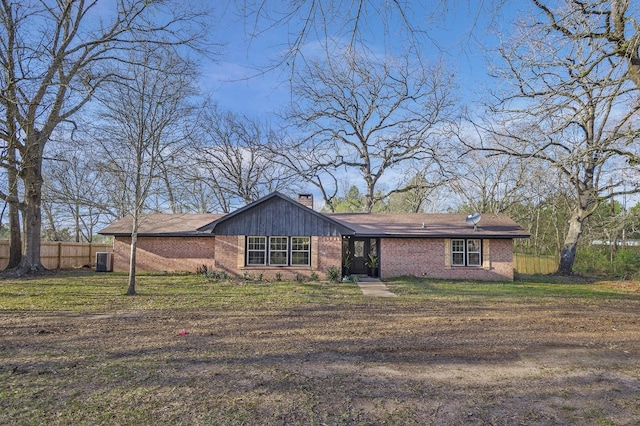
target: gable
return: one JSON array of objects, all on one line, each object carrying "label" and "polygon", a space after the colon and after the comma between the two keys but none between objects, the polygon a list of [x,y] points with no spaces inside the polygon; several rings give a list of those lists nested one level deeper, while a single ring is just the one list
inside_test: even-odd
[{"label": "gable", "polygon": [[353,230],[321,214],[278,193],[274,193],[216,221],[201,230],[208,230],[217,235],[237,235],[282,236],[292,235],[317,236],[337,236],[353,234]]}]

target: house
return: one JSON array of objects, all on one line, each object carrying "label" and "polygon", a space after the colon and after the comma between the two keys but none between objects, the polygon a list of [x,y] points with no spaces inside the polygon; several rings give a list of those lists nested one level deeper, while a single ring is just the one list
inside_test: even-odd
[{"label": "house", "polygon": [[[424,276],[440,278],[483,280],[513,280],[513,239],[528,238],[529,234],[519,225],[504,215],[486,214],[477,226],[468,223],[464,214],[321,213],[312,210],[313,198],[307,194],[300,195],[298,201],[275,192],[227,215],[201,214],[156,214],[145,216],[141,222],[138,234],[137,269],[148,271],[193,271],[204,265],[238,276],[248,275],[288,279],[296,277],[325,276],[329,266],[341,269],[344,258],[348,260],[349,267],[345,274],[378,274],[382,278],[404,275]],[[114,270],[127,270],[130,248],[131,216],[107,226],[100,234],[114,236]],[[378,261],[378,268],[368,268],[367,259],[371,253]]]}]

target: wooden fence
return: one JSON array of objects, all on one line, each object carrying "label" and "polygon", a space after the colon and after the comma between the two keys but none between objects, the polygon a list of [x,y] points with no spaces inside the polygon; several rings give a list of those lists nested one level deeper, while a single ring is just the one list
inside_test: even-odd
[{"label": "wooden fence", "polygon": [[543,256],[514,253],[513,258],[513,264],[516,272],[522,274],[551,274],[557,272],[559,264],[559,256]]},{"label": "wooden fence", "polygon": [[[41,261],[44,267],[48,269],[66,269],[79,268],[87,265],[92,267],[95,266],[95,258],[97,252],[112,252],[113,248],[112,244],[75,243],[71,242],[41,242]],[[0,271],[7,267],[9,259],[9,241],[0,241]]]}]

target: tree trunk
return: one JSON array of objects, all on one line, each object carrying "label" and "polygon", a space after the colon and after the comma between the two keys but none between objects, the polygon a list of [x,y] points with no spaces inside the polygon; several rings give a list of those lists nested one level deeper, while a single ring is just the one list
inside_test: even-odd
[{"label": "tree trunk", "polygon": [[574,212],[569,221],[569,228],[565,238],[564,244],[561,251],[560,260],[557,274],[567,276],[572,274],[575,258],[577,246],[583,227],[583,216],[582,212]]},{"label": "tree trunk", "polygon": [[[129,269],[128,288],[126,294],[129,295],[135,295],[136,293],[135,287],[136,275],[136,263],[137,241],[137,230],[133,230],[131,237],[130,262]],[[136,221],[135,217],[133,221]]]},{"label": "tree trunk", "polygon": [[25,167],[22,174],[25,187],[23,218],[25,226],[25,235],[26,247],[19,267],[20,273],[31,273],[44,271],[45,269],[41,263],[40,255],[41,233],[42,218],[41,209],[42,183],[41,162],[36,161],[29,167]]},{"label": "tree trunk", "polygon": [[22,241],[20,219],[20,211],[18,203],[18,179],[17,172],[14,167],[16,159],[15,156],[15,148],[10,146],[7,152],[7,160],[10,166],[7,170],[9,215],[10,245],[8,269],[16,268],[20,265],[22,256]]},{"label": "tree trunk", "polygon": [[22,243],[20,219],[18,206],[14,203],[10,201],[9,206],[9,222],[10,238],[9,261],[7,269],[11,269],[16,268],[20,265],[22,256]]}]

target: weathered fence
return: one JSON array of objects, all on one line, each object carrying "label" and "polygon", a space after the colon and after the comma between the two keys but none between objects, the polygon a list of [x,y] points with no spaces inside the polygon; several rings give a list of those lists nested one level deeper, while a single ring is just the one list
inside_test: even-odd
[{"label": "weathered fence", "polygon": [[513,260],[514,268],[517,273],[524,274],[549,274],[554,273],[557,271],[559,264],[559,260],[558,256],[551,256],[553,255],[545,256],[533,255],[514,253]]},{"label": "weathered fence", "polygon": [[[71,242],[41,242],[41,261],[44,267],[48,269],[69,269],[82,267],[86,265],[91,266],[95,265],[96,252],[112,252],[113,248],[112,244],[77,243]],[[4,270],[7,267],[9,259],[9,241],[0,241],[0,270]]]}]

